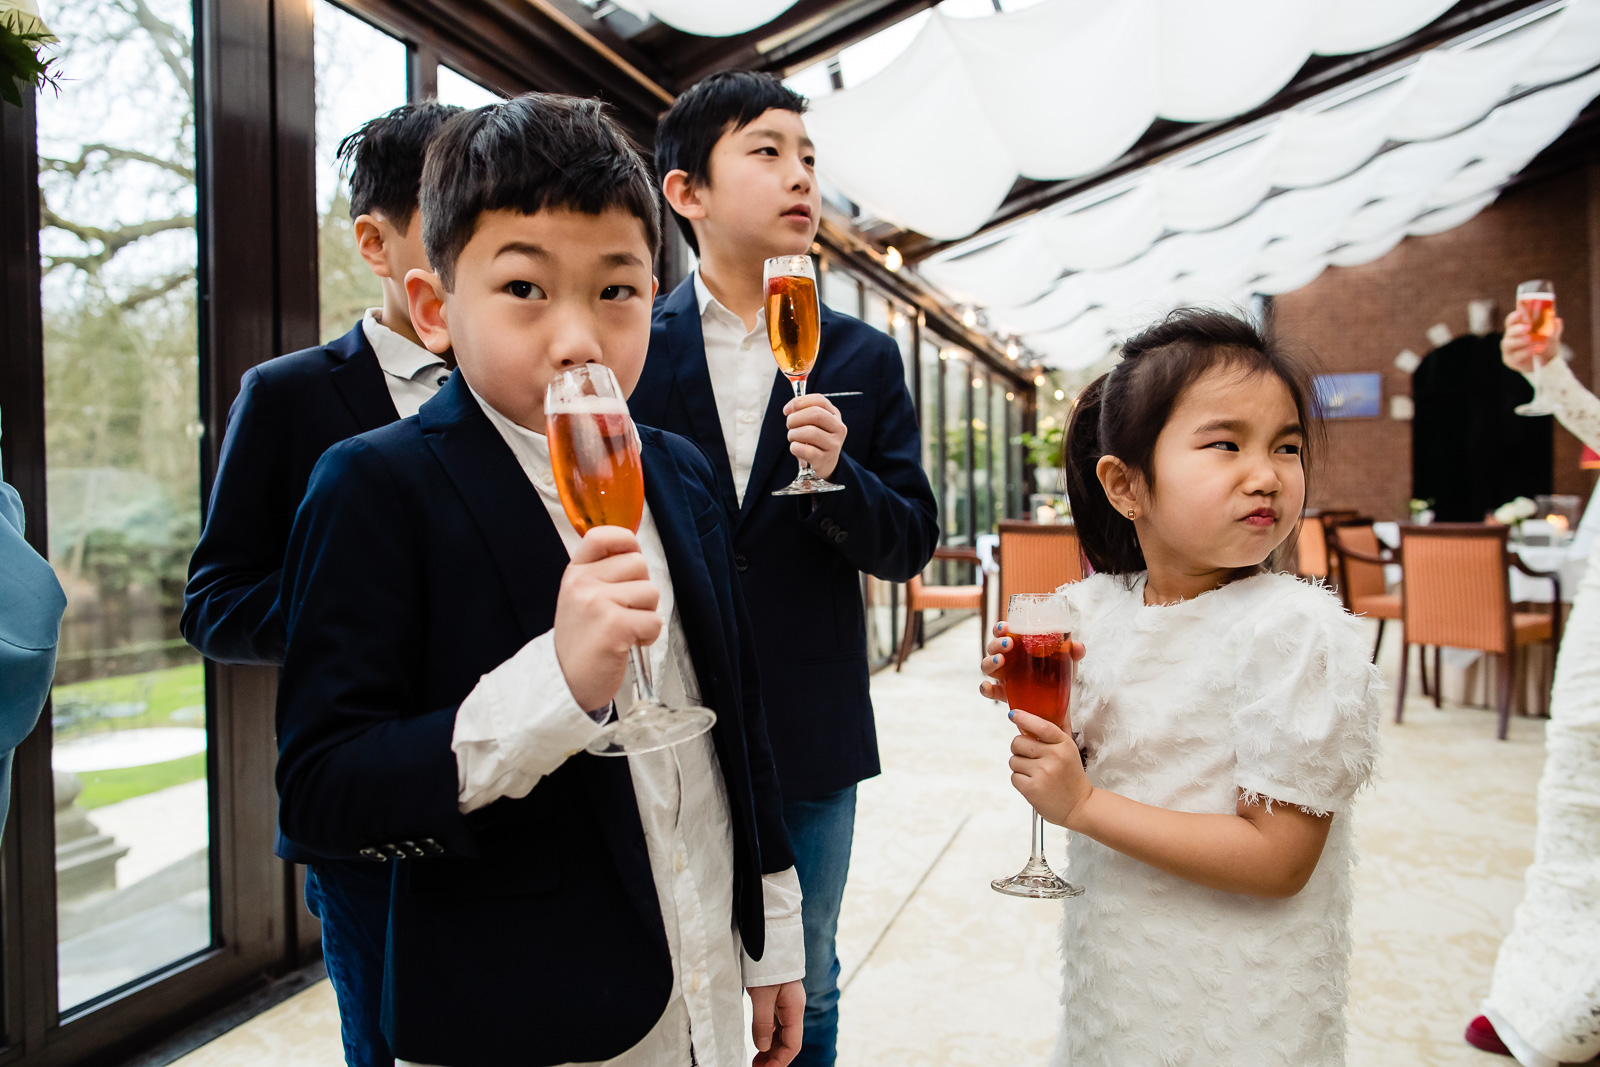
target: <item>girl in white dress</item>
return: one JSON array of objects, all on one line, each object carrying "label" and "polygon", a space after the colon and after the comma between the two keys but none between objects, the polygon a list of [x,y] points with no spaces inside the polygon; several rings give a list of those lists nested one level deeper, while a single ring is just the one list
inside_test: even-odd
[{"label": "girl in white dress", "polygon": [[[1063,1023],[1053,1063],[1113,1067],[1309,1067],[1344,1064],[1346,971],[1350,947],[1351,798],[1371,775],[1377,750],[1377,673],[1368,660],[1370,639],[1327,590],[1268,568],[1299,522],[1304,500],[1306,445],[1315,435],[1306,370],[1243,320],[1218,312],[1185,309],[1126,342],[1119,364],[1080,395],[1067,436],[1069,494],[1083,549],[1097,574],[1068,588],[1081,658],[1069,711],[1075,738],[1027,712],[1013,712],[1012,783],[1046,819],[1069,829],[1069,872],[1088,892],[1065,902]],[[1001,671],[1014,646],[1001,623],[984,659],[983,695],[1005,699]]]}]

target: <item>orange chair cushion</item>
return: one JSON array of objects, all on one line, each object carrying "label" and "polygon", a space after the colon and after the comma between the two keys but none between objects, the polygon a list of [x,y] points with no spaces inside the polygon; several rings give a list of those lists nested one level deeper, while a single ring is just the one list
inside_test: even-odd
[{"label": "orange chair cushion", "polygon": [[1519,613],[1513,613],[1513,628],[1515,641],[1517,645],[1550,640],[1552,636],[1552,616],[1544,613]]},{"label": "orange chair cushion", "polygon": [[1377,595],[1352,596],[1352,613],[1376,619],[1399,619],[1401,615],[1401,597],[1397,594],[1375,594]]},{"label": "orange chair cushion", "polygon": [[982,605],[982,587],[978,585],[964,586],[927,586],[923,585],[911,598],[910,610],[938,609],[943,610],[979,609]]}]

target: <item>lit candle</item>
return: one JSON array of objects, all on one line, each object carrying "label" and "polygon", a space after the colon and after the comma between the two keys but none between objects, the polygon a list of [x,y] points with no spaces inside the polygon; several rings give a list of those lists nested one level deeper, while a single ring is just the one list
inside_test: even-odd
[{"label": "lit candle", "polygon": [[1565,515],[1557,514],[1550,514],[1545,517],[1545,521],[1558,533],[1564,533],[1568,531],[1569,525],[1568,519]]},{"label": "lit candle", "polygon": [[1040,505],[1036,511],[1036,521],[1041,524],[1054,524],[1056,517],[1056,513],[1054,509],[1047,505]]}]

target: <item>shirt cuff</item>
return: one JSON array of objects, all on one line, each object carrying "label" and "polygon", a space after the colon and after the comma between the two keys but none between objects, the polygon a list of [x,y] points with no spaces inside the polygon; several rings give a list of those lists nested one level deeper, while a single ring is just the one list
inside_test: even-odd
[{"label": "shirt cuff", "polygon": [[746,988],[775,985],[802,979],[805,974],[805,951],[802,918],[802,894],[796,871],[792,868],[763,876],[765,946],[762,960],[756,961],[741,949],[741,961],[743,981]]},{"label": "shirt cuff", "polygon": [[604,715],[592,716],[575,702],[555,654],[553,630],[529,642],[512,657],[482,677],[458,708],[451,742],[458,766],[458,808],[464,815],[504,797],[523,798],[543,778],[580,751],[599,734]]}]

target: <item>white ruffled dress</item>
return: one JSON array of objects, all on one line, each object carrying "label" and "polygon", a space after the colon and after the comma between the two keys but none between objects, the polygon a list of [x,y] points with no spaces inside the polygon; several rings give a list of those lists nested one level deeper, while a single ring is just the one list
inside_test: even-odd
[{"label": "white ruffled dress", "polygon": [[1369,662],[1369,637],[1328,591],[1283,574],[1260,574],[1176,605],[1144,605],[1143,579],[1098,575],[1064,588],[1076,609],[1076,637],[1088,647],[1073,688],[1072,722],[1084,742],[1093,784],[1145,803],[1179,811],[1232,814],[1241,793],[1334,815],[1326,847],[1306,888],[1288,900],[1266,900],[1204,888],[1127,857],[1080,834],[1069,834],[1069,876],[1086,887],[1086,895],[1065,901],[1063,1023],[1052,1063],[1066,1067],[1206,1067],[1313,1067],[1344,1064],[1346,975],[1350,946],[1352,835],[1348,811],[1353,795],[1371,776],[1378,748],[1378,674]]}]

